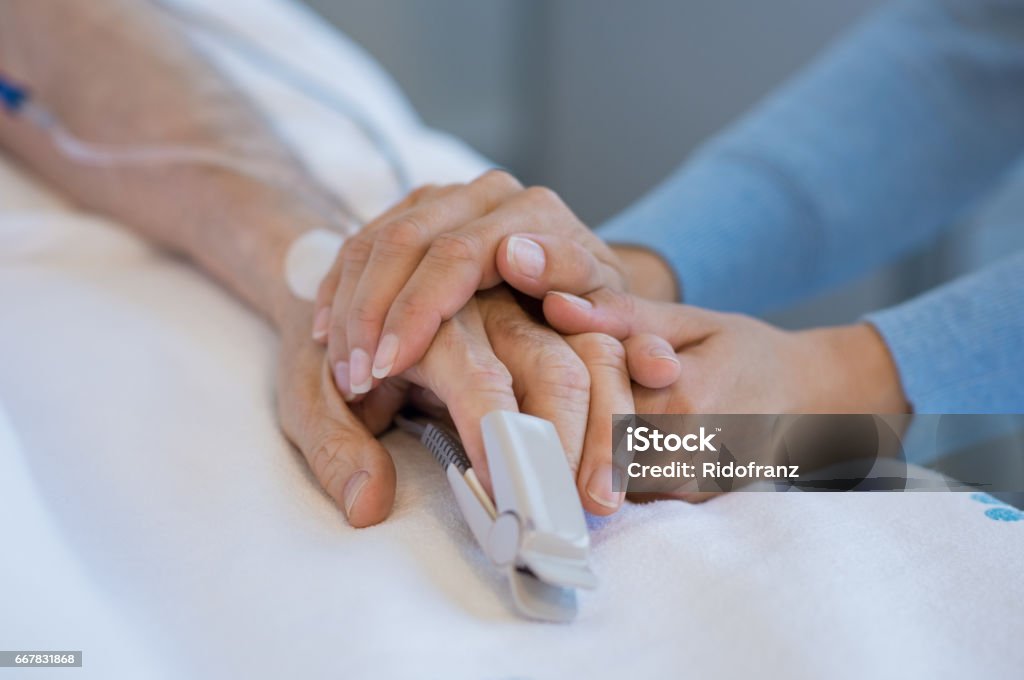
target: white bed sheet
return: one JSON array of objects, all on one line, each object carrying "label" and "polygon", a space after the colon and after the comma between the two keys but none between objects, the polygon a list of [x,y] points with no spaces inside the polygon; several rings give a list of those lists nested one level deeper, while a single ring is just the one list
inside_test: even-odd
[{"label": "white bed sheet", "polygon": [[[602,586],[582,595],[579,621],[566,626],[531,623],[514,616],[501,574],[486,565],[459,517],[440,471],[425,452],[401,434],[386,438],[398,468],[399,487],[392,519],[369,530],[350,529],[277,430],[272,399],[275,336],[262,322],[194,268],[159,254],[115,224],[73,210],[7,161],[0,164],[0,647],[6,649],[83,649],[83,670],[32,671],[31,677],[619,678],[664,675],[703,677],[1020,677],[1024,662],[1023,516],[962,494],[733,494],[699,506],[668,502],[628,507],[609,520],[593,521],[594,564]],[[233,0],[216,3],[216,11],[304,64],[315,65],[361,98],[400,143],[419,181],[465,179],[479,172],[485,162],[455,141],[424,129],[385,75],[358,49],[288,3]],[[227,64],[322,173],[370,213],[390,199],[387,171],[340,120],[231,63]]]}]

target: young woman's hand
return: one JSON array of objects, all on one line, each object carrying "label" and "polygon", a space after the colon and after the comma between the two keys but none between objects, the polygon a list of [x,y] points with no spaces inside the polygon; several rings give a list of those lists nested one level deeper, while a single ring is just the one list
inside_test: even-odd
[{"label": "young woman's hand", "polygon": [[[667,388],[653,389],[634,384],[631,389],[637,414],[799,413],[902,413],[909,410],[894,363],[880,335],[866,324],[788,332],[747,316],[714,312],[690,306],[652,302],[627,295],[607,292],[585,298],[559,293],[545,297],[544,314],[552,326],[566,333],[599,332],[628,341],[643,333],[654,333],[672,343],[681,366],[680,379]],[[716,493],[684,490],[665,496],[700,503]],[[592,408],[590,428],[610,429],[612,411],[597,412]]]},{"label": "young woman's hand", "polygon": [[[625,291],[629,256],[623,259],[593,234],[552,191],[538,187],[525,188],[509,174],[498,170],[488,172],[469,184],[420,188],[347,241],[320,288],[316,303],[313,337],[327,344],[330,363],[347,362],[353,394],[369,392],[375,380],[402,373],[422,358],[442,323],[464,307],[476,291],[493,287],[504,279],[526,294],[539,297],[552,288],[584,294],[603,288]],[[555,269],[545,266],[545,260],[558,259],[562,265]]]},{"label": "young woman's hand", "polygon": [[642,333],[659,335],[675,348],[681,371],[679,380],[664,390],[638,387],[633,391],[637,413],[902,413],[909,410],[896,368],[881,336],[869,325],[863,324],[789,332],[744,315],[719,313],[690,306],[654,302],[609,290],[585,298],[564,293],[550,294],[544,300],[545,317],[554,328],[564,333],[599,332],[624,340]]}]

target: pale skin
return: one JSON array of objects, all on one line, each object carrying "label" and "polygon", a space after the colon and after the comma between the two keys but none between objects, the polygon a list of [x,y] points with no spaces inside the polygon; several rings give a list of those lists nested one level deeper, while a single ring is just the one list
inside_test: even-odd
[{"label": "pale skin", "polygon": [[[415,332],[374,392],[363,396],[339,378],[338,363],[349,360],[344,314],[331,314],[332,285],[341,286],[342,266],[322,289],[318,308],[295,300],[285,287],[281,267],[288,245],[303,232],[335,223],[320,188],[242,96],[223,80],[148,6],[125,0],[62,4],[9,0],[0,7],[0,64],[5,74],[31,83],[33,92],[81,136],[110,143],[175,142],[258,158],[289,180],[285,189],[227,171],[206,167],[97,169],[70,162],[54,150],[48,139],[19,119],[0,115],[0,145],[82,207],[110,215],[152,241],[191,260],[265,317],[281,336],[277,402],[283,431],[304,455],[320,485],[356,527],[376,523],[388,515],[394,495],[395,473],[390,457],[374,436],[389,426],[394,411],[408,399],[448,410],[483,478],[487,479],[478,425],[480,415],[496,408],[520,409],[555,421],[587,510],[605,515],[621,506],[622,497],[611,490],[609,413],[645,410],[647,395],[637,383],[663,396],[670,411],[686,348],[645,329],[664,330],[638,316],[626,332],[611,326],[601,333],[603,316],[581,319],[588,332],[572,330],[581,318],[558,319],[557,302],[544,302],[551,323],[569,331],[565,336],[535,322],[502,287],[474,298],[475,291],[505,281],[535,298],[556,290],[591,296],[603,310],[602,292],[672,301],[678,286],[661,258],[644,250],[600,244],[549,190],[524,189],[504,173],[492,173],[468,186],[473,192],[490,185],[491,199],[471,198],[453,218],[455,195],[468,187],[425,188],[370,225],[352,244],[364,247],[363,257],[346,250],[352,268],[371,262],[349,287],[359,290],[363,276],[381,274],[370,256],[379,250],[377,230],[431,199],[442,207],[424,235],[406,226],[387,229],[397,245],[413,231],[418,249],[438,251],[441,273],[454,253],[462,276],[451,283],[458,295],[405,308],[424,309],[434,317],[416,346]],[[385,297],[359,307],[365,372],[379,350],[372,324],[384,326],[393,302]],[[521,272],[532,242],[551,257]],[[731,329],[725,327],[701,342],[726,349]],[[478,234],[477,221],[504,207],[503,217]],[[856,346],[880,342],[861,328]],[[327,340],[338,337],[326,353],[308,335]],[[419,267],[420,255],[406,272],[408,282]],[[465,234],[438,239],[437,235],[458,229]]]},{"label": "pale skin", "polygon": [[[551,290],[594,290],[605,287],[659,300],[674,300],[676,285],[665,263],[657,256],[641,249],[607,246],[580,222],[552,191],[539,187],[526,188],[504,171],[490,171],[467,185],[421,188],[369,224],[347,242],[319,290],[313,338],[327,342],[329,359],[333,367],[342,362],[347,392],[356,395],[368,393],[374,381],[405,370],[420,358],[440,324],[459,310],[476,291],[494,287],[511,273],[517,289],[536,298]],[[559,265],[536,273],[526,271],[518,276],[507,270],[516,266],[516,246],[546,243]],[[510,237],[527,228],[539,231],[536,242]],[[670,360],[660,382],[674,381],[669,351],[662,357]],[[518,262],[529,268],[522,254]]]},{"label": "pale skin", "polygon": [[[359,351],[373,357],[373,380],[381,378],[416,361],[435,328],[477,290],[503,281],[527,295],[542,297],[545,319],[562,333],[599,332],[628,343],[638,335],[663,337],[673,347],[673,356],[656,367],[668,386],[634,386],[633,397],[639,413],[901,413],[909,410],[894,363],[881,337],[867,323],[789,332],[743,315],[717,313],[671,302],[677,286],[667,265],[651,252],[603,244],[550,190],[524,189],[506,178],[484,178],[468,185],[447,188],[412,199],[405,213],[386,216],[363,235],[366,241],[348,246],[320,289],[314,337],[327,342],[331,361],[342,361]],[[650,380],[644,369],[630,365],[628,378]],[[368,391],[373,385],[365,372],[353,378],[365,381],[352,391]]]},{"label": "pale skin", "polygon": [[130,0],[65,3],[8,0],[0,5],[0,67],[5,75],[22,81],[79,136],[108,143],[178,143],[255,158],[288,179],[286,187],[273,186],[227,170],[200,166],[98,169],[70,161],[55,150],[47,137],[19,118],[0,115],[0,145],[82,208],[109,215],[153,242],[194,262],[268,320],[280,335],[277,405],[283,433],[303,454],[319,484],[355,527],[383,521],[391,509],[396,482],[393,462],[375,435],[388,428],[396,410],[409,399],[448,410],[482,479],[488,478],[479,429],[479,417],[494,409],[522,410],[554,421],[587,510],[604,515],[617,509],[623,498],[611,490],[610,431],[587,426],[601,413],[633,411],[626,365],[646,376],[649,387],[667,386],[661,364],[675,365],[673,348],[654,334],[634,335],[625,344],[599,332],[563,336],[536,321],[501,287],[467,298],[432,329],[417,358],[389,376],[372,394],[348,404],[335,382],[336,362],[325,361],[325,349],[310,338],[315,307],[290,295],[282,272],[285,253],[295,238],[310,229],[336,225],[321,189],[241,94],[231,87],[152,6]]}]

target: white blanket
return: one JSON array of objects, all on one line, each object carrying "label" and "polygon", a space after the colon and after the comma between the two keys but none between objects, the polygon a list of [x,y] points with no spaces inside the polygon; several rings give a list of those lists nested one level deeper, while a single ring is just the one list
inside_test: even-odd
[{"label": "white blanket", "polygon": [[[358,531],[348,527],[277,430],[272,399],[275,336],[264,324],[198,271],[158,253],[118,226],[71,209],[6,161],[0,170],[0,649],[84,650],[84,669],[22,672],[26,677],[165,678],[424,678],[835,677],[1020,678],[1024,663],[1024,515],[970,494],[732,494],[698,506],[669,502],[627,507],[611,519],[591,522],[599,590],[582,595],[579,621],[565,627],[527,622],[512,613],[506,583],[483,559],[462,522],[439,468],[421,448],[399,434],[386,438],[398,468],[399,486],[393,516],[380,526]],[[484,167],[480,158],[451,140],[422,129],[401,97],[366,55],[297,8],[269,0],[216,2],[217,12],[357,95],[399,141],[419,180],[467,179]],[[234,64],[230,66],[325,176],[370,213],[391,198],[386,169],[343,122]]]}]

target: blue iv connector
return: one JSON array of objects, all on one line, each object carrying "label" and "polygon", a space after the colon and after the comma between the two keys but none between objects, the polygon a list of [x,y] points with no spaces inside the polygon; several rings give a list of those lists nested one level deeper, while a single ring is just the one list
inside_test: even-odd
[{"label": "blue iv connector", "polygon": [[0,75],[0,102],[7,111],[11,113],[17,113],[27,100],[29,96],[27,89],[12,82],[2,75]]}]

